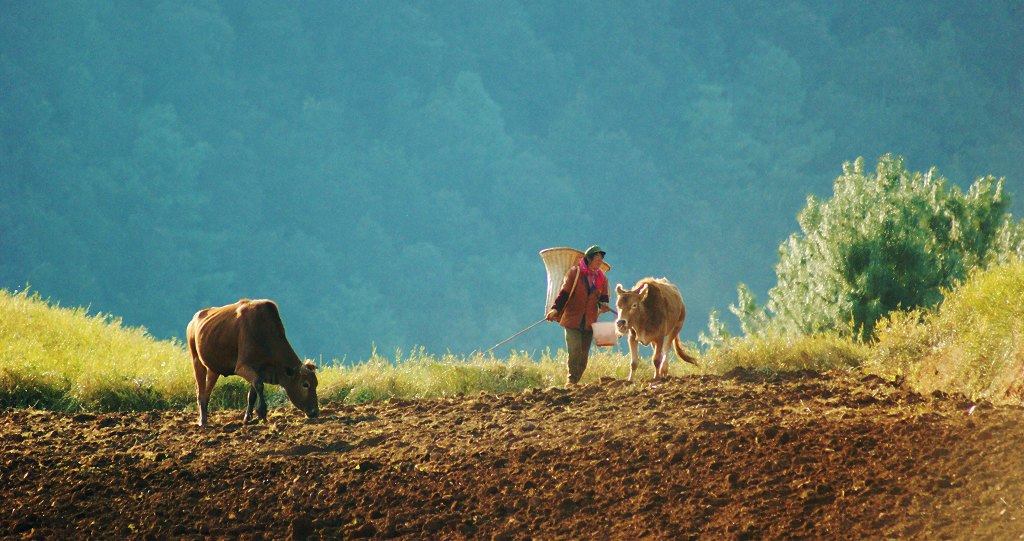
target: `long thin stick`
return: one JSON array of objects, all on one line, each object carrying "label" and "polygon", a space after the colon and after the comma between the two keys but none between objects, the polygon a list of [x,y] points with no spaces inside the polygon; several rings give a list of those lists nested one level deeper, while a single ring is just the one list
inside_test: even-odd
[{"label": "long thin stick", "polygon": [[546,321],[546,317],[532,324],[518,332],[506,339],[500,342],[484,352],[485,355],[489,353],[498,347],[506,343],[529,330],[543,322]]},{"label": "long thin stick", "polygon": [[[513,335],[500,342],[484,352],[484,354],[488,354],[498,347],[506,343],[524,333],[543,322],[546,321],[546,318],[538,321],[521,330]],[[609,310],[617,316],[618,316],[618,312],[614,310]]]}]

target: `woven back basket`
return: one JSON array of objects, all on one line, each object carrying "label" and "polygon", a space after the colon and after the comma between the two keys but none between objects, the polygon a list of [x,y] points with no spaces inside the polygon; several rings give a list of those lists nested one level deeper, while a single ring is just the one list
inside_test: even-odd
[{"label": "woven back basket", "polygon": [[[539,254],[545,266],[547,277],[547,291],[543,314],[550,309],[560,290],[566,274],[584,255],[581,251],[566,247],[557,247],[541,250]],[[612,268],[606,263],[602,263],[602,270],[606,273]]]}]

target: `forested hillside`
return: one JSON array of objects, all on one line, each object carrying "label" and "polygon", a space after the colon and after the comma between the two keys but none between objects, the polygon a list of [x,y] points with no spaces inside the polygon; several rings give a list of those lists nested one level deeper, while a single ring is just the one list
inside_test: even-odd
[{"label": "forested hillside", "polygon": [[[680,285],[691,313],[683,337],[692,340],[707,323],[709,310],[733,303],[739,281],[762,296],[772,284],[779,246],[798,226],[795,217],[809,194],[827,195],[845,163],[863,155],[870,164],[886,153],[903,156],[912,171],[935,167],[951,182],[965,187],[986,174],[1004,178],[1017,217],[1024,206],[1024,4],[1016,0],[850,3],[798,0],[778,2],[447,2],[214,2],[62,1],[6,2],[0,12],[0,288],[34,290],[65,305],[84,305],[146,327],[157,337],[181,336],[195,310],[251,296],[277,299],[292,342],[300,354],[355,361],[397,347],[459,352],[484,349],[542,317],[546,274],[536,252],[550,246],[605,247],[612,285],[663,274]],[[537,348],[562,344],[561,333],[551,324],[525,334],[507,347]]]}]

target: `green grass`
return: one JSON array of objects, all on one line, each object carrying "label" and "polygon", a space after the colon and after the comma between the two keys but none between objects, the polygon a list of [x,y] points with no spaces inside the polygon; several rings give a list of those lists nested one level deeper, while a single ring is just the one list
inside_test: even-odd
[{"label": "green grass", "polygon": [[[320,396],[322,400],[357,403],[395,398],[431,398],[477,394],[481,392],[496,394],[521,391],[528,388],[544,388],[565,385],[567,377],[566,354],[562,349],[556,352],[545,351],[537,359],[524,352],[512,351],[506,359],[478,354],[464,357],[451,355],[433,356],[419,349],[407,355],[396,351],[393,361],[376,354],[366,362],[350,367],[327,368],[320,376]],[[628,352],[594,347],[581,384],[591,383],[605,377],[625,379],[629,372]],[[653,373],[649,348],[638,368],[638,380],[650,379]],[[692,374],[696,369],[674,358],[670,366],[672,375]]]},{"label": "green grass", "polygon": [[339,401],[359,403],[397,398],[431,398],[464,395],[476,392],[502,393],[533,387],[554,385],[557,379],[548,358],[536,363],[524,355],[513,353],[506,362],[491,357],[475,356],[469,358],[446,355],[439,358],[418,349],[406,354],[398,350],[391,360],[376,353],[367,361],[348,367],[330,367],[321,372],[319,394],[324,401]]},{"label": "green grass", "polygon": [[85,308],[62,308],[28,292],[12,293],[0,290],[0,407],[37,407],[60,410],[114,410],[180,407],[191,401],[191,366],[186,351],[179,342],[154,340],[144,329],[122,327],[120,319],[102,314],[89,315]]},{"label": "green grass", "polygon": [[[0,408],[30,407],[62,411],[132,411],[173,408],[194,408],[195,387],[189,354],[180,340],[157,340],[143,328],[124,327],[120,318],[102,314],[89,314],[87,308],[65,308],[26,291],[15,293],[0,289]],[[429,398],[475,394],[485,392],[493,394],[564,385],[566,378],[565,353],[545,351],[536,359],[525,352],[512,352],[505,359],[477,354],[468,356],[432,355],[419,348],[407,353],[396,351],[390,359],[375,353],[369,359],[351,366],[339,366],[329,362],[318,371],[320,401],[358,403],[396,398]],[[622,379],[628,375],[628,358],[621,350],[594,348],[582,384],[607,376]],[[211,399],[211,408],[243,408],[249,385],[236,376],[220,379]],[[273,407],[288,401],[279,386],[269,386],[266,399]],[[639,380],[650,379],[649,348],[640,367]],[[671,371],[677,375],[693,372],[692,368],[676,360]]]},{"label": "green grass", "polygon": [[[1018,261],[973,274],[961,287],[949,292],[939,310],[895,314],[879,325],[876,341],[867,344],[833,335],[801,336],[768,335],[731,338],[703,354],[698,368],[671,357],[671,373],[676,376],[698,373],[722,374],[739,367],[770,371],[852,369],[902,379],[921,393],[939,389],[997,402],[1021,401],[1024,389],[1024,262]],[[180,340],[156,340],[142,328],[124,327],[120,319],[81,308],[63,308],[26,291],[15,293],[0,289],[0,408],[30,407],[63,411],[110,411],[194,408],[195,390],[190,357]],[[566,384],[565,352],[544,351],[535,359],[529,353],[513,351],[505,359],[476,353],[468,356],[432,355],[419,348],[408,352],[396,351],[390,359],[375,352],[369,359],[347,367],[328,362],[319,372],[321,402],[359,403],[397,398],[407,399],[505,393]],[[629,371],[628,354],[621,339],[619,348],[594,348],[582,384],[605,378],[625,379]],[[238,377],[221,378],[210,402],[213,408],[243,408],[248,385]],[[642,348],[636,384],[651,380],[650,348]],[[268,401],[274,406],[287,402],[280,387],[269,386]]]}]

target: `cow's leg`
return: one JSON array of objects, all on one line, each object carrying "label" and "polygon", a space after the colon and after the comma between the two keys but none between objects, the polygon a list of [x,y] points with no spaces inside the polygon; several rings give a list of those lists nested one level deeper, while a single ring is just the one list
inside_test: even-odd
[{"label": "cow's leg", "polygon": [[654,341],[654,356],[652,360],[654,367],[654,379],[657,379],[661,374],[661,368],[665,360],[665,347],[666,337],[662,337]]},{"label": "cow's leg", "polygon": [[660,368],[660,377],[667,377],[669,369],[669,349],[670,345],[673,341],[672,337],[667,337],[664,342],[662,357],[662,360]]},{"label": "cow's leg", "polygon": [[209,400],[215,385],[219,377],[219,374],[207,369],[202,387],[200,403],[200,425],[205,426],[208,415],[208,406]]},{"label": "cow's leg", "polygon": [[630,370],[627,382],[633,382],[634,374],[639,363],[638,340],[635,331],[630,330],[628,340],[630,355]]},{"label": "cow's leg", "polygon": [[198,356],[194,356],[193,361],[193,366],[197,389],[197,402],[199,409],[199,417],[198,426],[203,427],[207,425],[209,399],[215,384],[220,375],[210,370],[199,360]]},{"label": "cow's leg", "polygon": [[207,409],[209,394],[206,390],[206,379],[208,371],[207,367],[201,362],[195,338],[193,334],[193,328],[191,322],[187,329],[187,339],[189,350],[193,363],[194,376],[196,381],[197,393],[197,402],[199,409],[199,418],[198,423],[200,427],[205,426],[207,421]]},{"label": "cow's leg", "polygon": [[247,404],[243,419],[243,424],[248,424],[252,421],[252,416],[257,400],[257,392],[253,383],[250,386],[247,397]]},{"label": "cow's leg", "polygon": [[264,384],[261,378],[260,380],[257,380],[256,384],[253,386],[257,394],[258,399],[257,402],[256,413],[261,421],[265,423],[268,409],[265,399],[264,392]]},{"label": "cow's leg", "polygon": [[194,376],[196,381],[197,391],[197,402],[199,409],[199,416],[198,425],[202,427],[206,425],[207,421],[207,411],[209,395],[206,391],[206,381],[208,370],[195,355],[193,361]]},{"label": "cow's leg", "polygon": [[267,407],[264,396],[264,385],[261,377],[253,370],[247,367],[238,369],[237,374],[250,383],[250,387],[247,398],[247,406],[243,421],[246,425],[251,421],[254,410],[257,415],[262,421],[266,422]]},{"label": "cow's leg", "polygon": [[258,379],[255,383],[251,384],[247,398],[247,409],[243,420],[246,425],[252,420],[252,414],[255,413],[259,419],[265,423],[268,409],[264,397],[264,383]]}]

